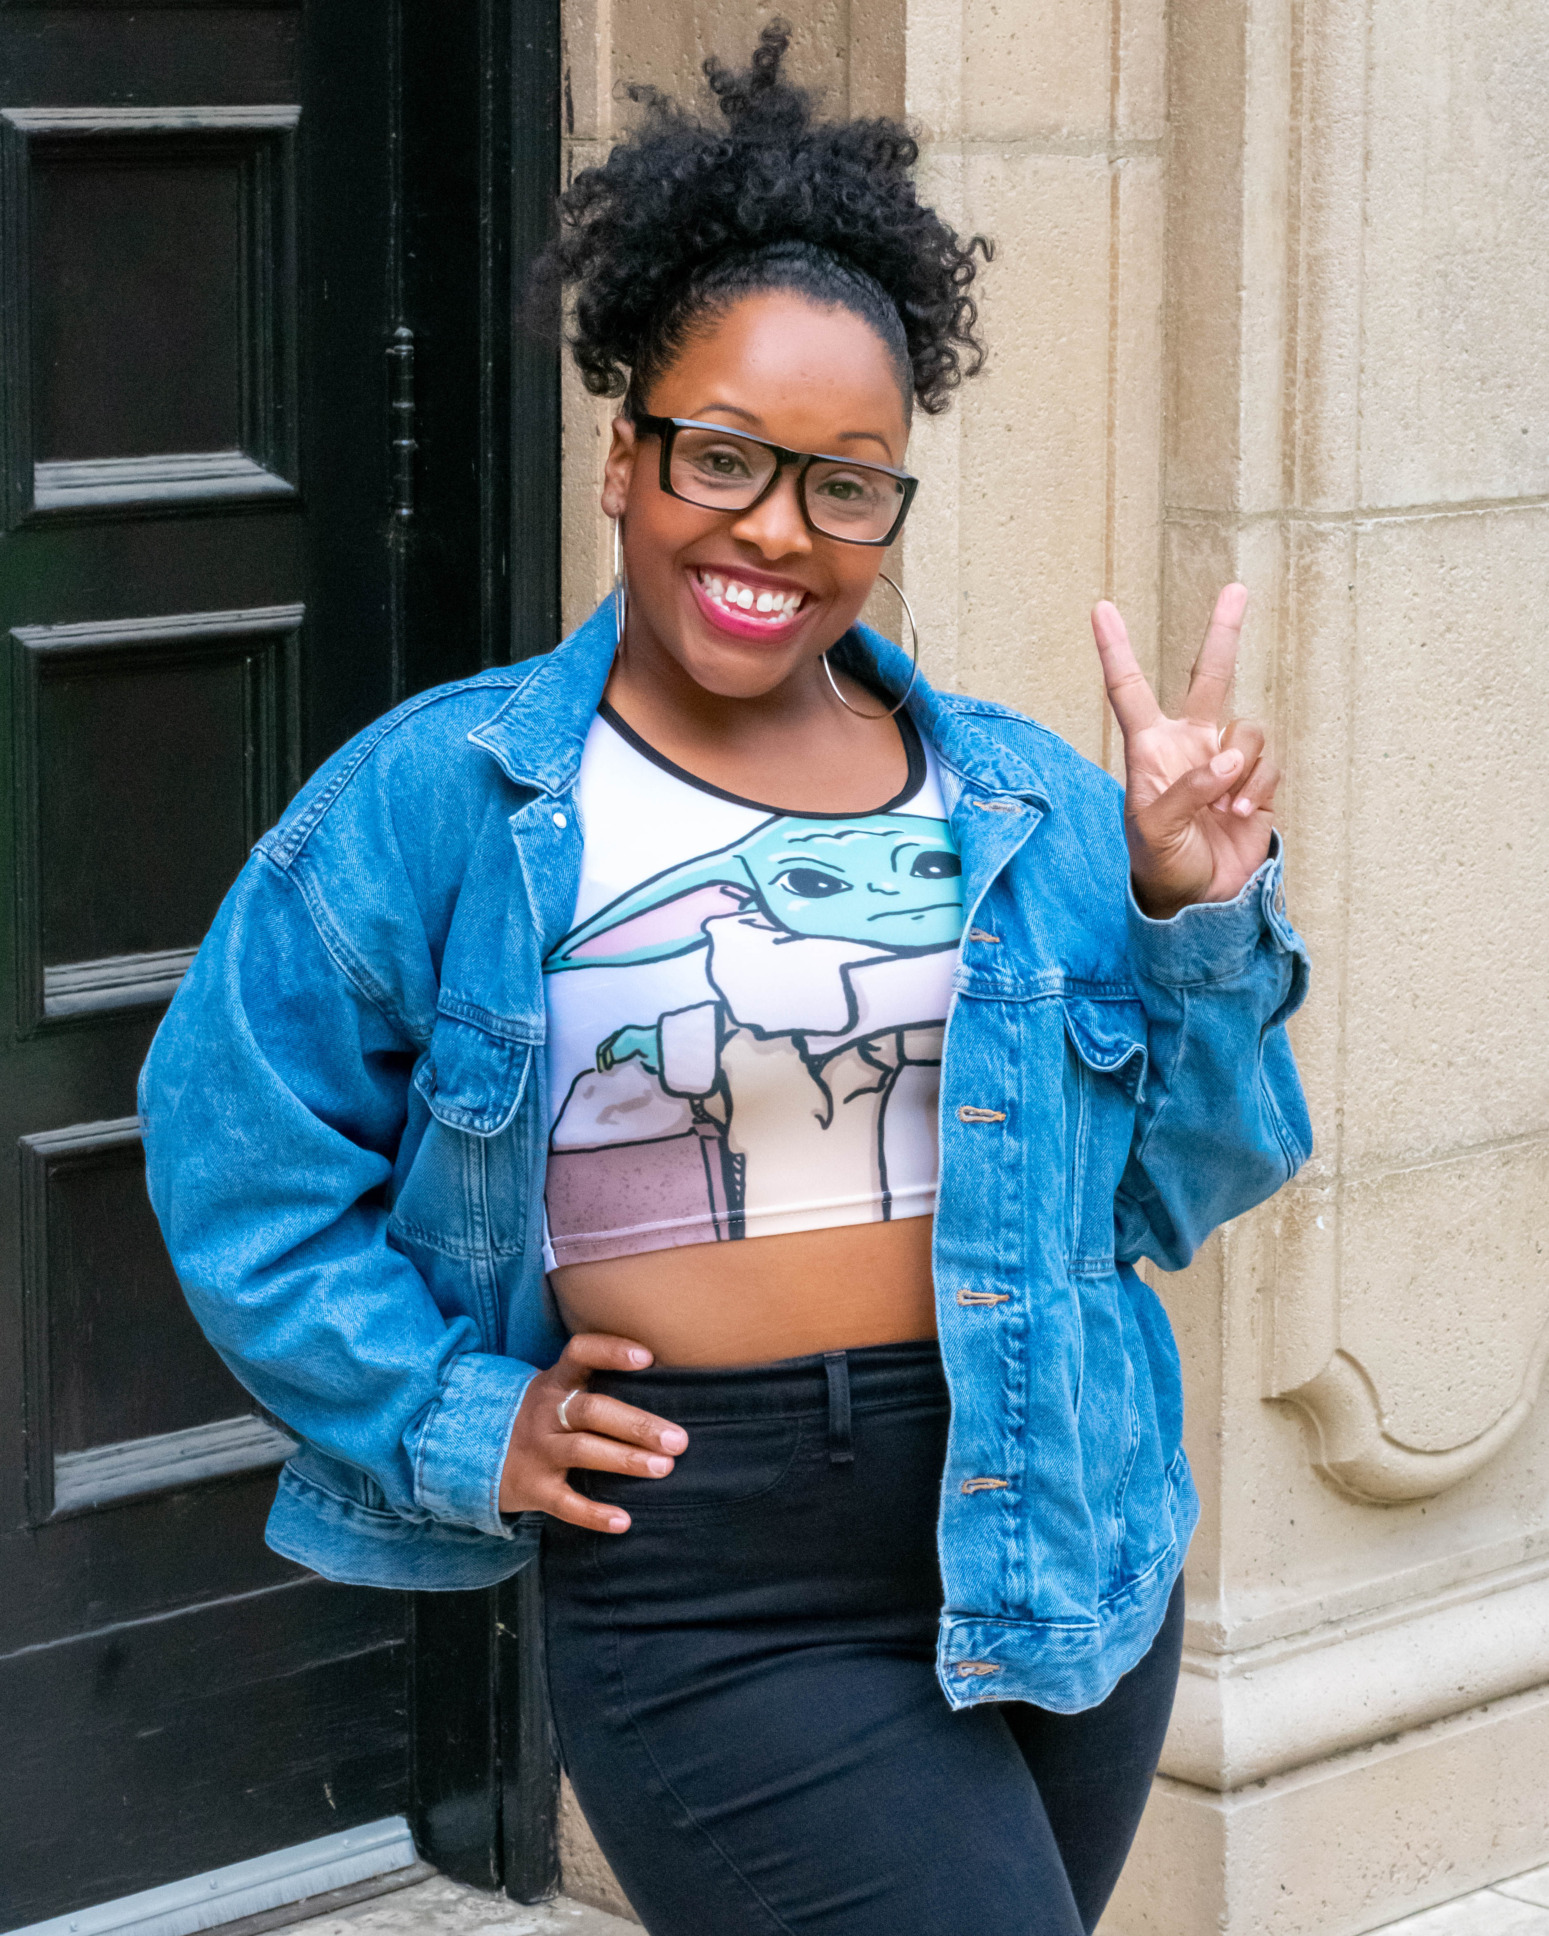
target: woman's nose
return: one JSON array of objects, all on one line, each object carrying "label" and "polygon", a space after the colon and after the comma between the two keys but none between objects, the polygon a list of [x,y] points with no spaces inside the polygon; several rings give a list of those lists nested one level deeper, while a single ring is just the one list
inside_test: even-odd
[{"label": "woman's nose", "polygon": [[786,469],[767,498],[735,519],[730,532],[735,538],[753,545],[769,560],[812,551],[812,541],[800,508],[794,469]]}]

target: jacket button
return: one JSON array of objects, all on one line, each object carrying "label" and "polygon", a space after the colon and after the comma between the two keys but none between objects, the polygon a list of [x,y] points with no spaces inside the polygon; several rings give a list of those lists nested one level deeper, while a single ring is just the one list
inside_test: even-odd
[{"label": "jacket button", "polygon": [[956,1302],[961,1306],[994,1306],[1009,1300],[1010,1294],[966,1289],[959,1289],[956,1294]]},{"label": "jacket button", "polygon": [[1002,939],[998,936],[975,926],[968,930],[967,939],[973,943],[998,945]]},{"label": "jacket button", "polygon": [[960,1105],[956,1113],[959,1121],[966,1124],[983,1124],[1005,1122],[1006,1112],[970,1105]]},{"label": "jacket button", "polygon": [[568,821],[564,812],[555,810],[552,817],[554,827],[562,831],[567,827]]},{"label": "jacket button", "polygon": [[956,1663],[953,1671],[960,1678],[991,1676],[1002,1671],[1000,1666],[991,1662],[969,1660]]},{"label": "jacket button", "polygon": [[963,1481],[960,1489],[963,1494],[971,1494],[990,1489],[1005,1489],[1009,1487],[1009,1481],[1005,1478],[990,1476],[977,1476]]}]

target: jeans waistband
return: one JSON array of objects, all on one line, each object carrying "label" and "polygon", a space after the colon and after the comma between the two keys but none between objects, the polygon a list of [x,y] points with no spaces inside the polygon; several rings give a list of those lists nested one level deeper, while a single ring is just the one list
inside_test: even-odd
[{"label": "jeans waistband", "polygon": [[831,1443],[837,1437],[847,1440],[849,1414],[947,1394],[937,1340],[929,1339],[862,1347],[747,1366],[725,1367],[651,1367],[634,1373],[597,1373],[590,1379],[590,1387],[685,1425],[746,1419],[828,1414]]}]

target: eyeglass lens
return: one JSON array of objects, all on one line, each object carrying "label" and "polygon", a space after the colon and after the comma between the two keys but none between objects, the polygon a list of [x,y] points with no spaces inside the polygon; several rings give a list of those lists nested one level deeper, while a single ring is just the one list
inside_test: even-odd
[{"label": "eyeglass lens", "polygon": [[[682,428],[676,433],[669,470],[672,488],[681,498],[705,508],[732,512],[750,506],[769,482],[778,463],[774,453],[764,445],[729,434],[697,428]],[[900,481],[865,465],[826,459],[808,465],[802,482],[807,513],[815,527],[829,536],[863,542],[885,537],[897,517],[903,493]]]}]

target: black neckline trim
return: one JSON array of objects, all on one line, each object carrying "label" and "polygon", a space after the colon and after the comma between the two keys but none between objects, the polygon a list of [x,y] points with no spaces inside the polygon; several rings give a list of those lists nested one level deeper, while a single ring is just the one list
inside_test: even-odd
[{"label": "black neckline trim", "polygon": [[812,820],[851,820],[898,810],[919,793],[925,781],[927,768],[923,743],[919,731],[906,711],[894,716],[906,752],[907,770],[903,790],[880,806],[861,810],[819,811],[779,807],[740,796],[702,779],[676,764],[644,740],[604,698],[598,704],[598,714],[627,744],[660,769],[693,788],[725,802],[768,814]]}]

